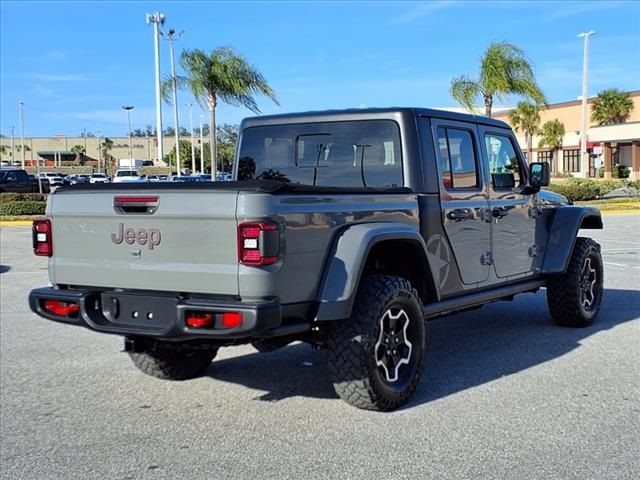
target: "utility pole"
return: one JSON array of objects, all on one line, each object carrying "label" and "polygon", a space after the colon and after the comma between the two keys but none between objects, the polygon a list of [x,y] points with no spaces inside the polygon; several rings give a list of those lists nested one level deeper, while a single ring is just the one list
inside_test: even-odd
[{"label": "utility pole", "polygon": [[101,158],[102,153],[101,144],[101,136],[102,132],[100,131],[96,131],[96,135],[98,142],[98,148],[97,146],[98,152],[98,165],[97,163],[98,173],[102,172],[101,171],[102,157]]},{"label": "utility pole", "polygon": [[24,101],[19,101],[19,108],[21,128],[21,167],[24,171],[25,167],[25,154],[24,131]]},{"label": "utility pole", "polygon": [[582,114],[581,143],[581,176],[588,177],[590,164],[587,152],[587,145],[588,139],[587,135],[588,123],[587,105],[588,87],[588,63],[589,41],[589,37],[595,34],[595,31],[591,30],[591,31],[578,34],[578,37],[582,37],[584,40],[583,55],[583,67],[582,90]]},{"label": "utility pole", "polygon": [[127,111],[128,123],[128,136],[129,146],[128,144],[129,150],[129,159],[130,167],[133,168],[132,146],[131,133],[131,118],[130,113],[134,106],[122,106],[122,110],[123,109]]},{"label": "utility pole", "polygon": [[179,32],[176,39],[176,33],[174,29],[169,29],[168,34],[168,39],[170,47],[170,57],[172,76],[173,100],[174,114],[175,136],[176,162],[178,178],[181,176],[181,167],[179,136],[179,119],[178,110],[177,87],[177,81],[175,69],[174,48],[173,43],[178,40],[182,36],[183,32]]},{"label": "utility pole", "polygon": [[203,132],[203,116],[201,113],[200,118],[200,157],[201,155],[200,164],[201,173],[205,173],[204,166],[204,153]]},{"label": "utility pole", "polygon": [[84,146],[84,152],[86,155],[87,151],[87,139],[86,128],[83,128]]},{"label": "utility pole", "polygon": [[193,103],[189,103],[188,105],[189,109],[190,129],[191,139],[191,156],[192,170],[192,174],[194,174],[196,170],[195,156],[194,133],[193,124],[192,111]]},{"label": "utility pole", "polygon": [[155,62],[155,79],[156,101],[156,112],[157,144],[158,158],[161,162],[163,159],[163,145],[162,122],[161,97],[160,74],[159,45],[159,26],[164,24],[165,18],[164,14],[158,12],[146,15],[146,20],[147,24],[153,23],[154,27],[154,40]]}]

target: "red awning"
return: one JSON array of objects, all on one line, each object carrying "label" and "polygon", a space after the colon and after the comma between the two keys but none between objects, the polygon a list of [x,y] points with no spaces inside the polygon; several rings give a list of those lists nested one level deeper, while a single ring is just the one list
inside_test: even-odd
[{"label": "red awning", "polygon": [[[593,142],[588,140],[588,137],[587,139],[587,149],[592,149],[595,147],[600,147],[601,143],[602,142]],[[578,144],[578,148],[581,149],[581,139],[580,137]]]}]

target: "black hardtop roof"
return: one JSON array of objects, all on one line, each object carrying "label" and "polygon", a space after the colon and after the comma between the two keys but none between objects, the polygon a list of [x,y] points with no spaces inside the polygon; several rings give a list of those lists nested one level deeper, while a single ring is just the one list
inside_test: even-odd
[{"label": "black hardtop roof", "polygon": [[429,108],[401,107],[388,107],[384,108],[349,109],[301,112],[250,117],[243,119],[241,129],[257,126],[324,121],[338,121],[376,119],[388,119],[398,116],[406,115],[432,117],[449,120],[475,123],[509,129],[509,125],[502,121],[482,116]]}]

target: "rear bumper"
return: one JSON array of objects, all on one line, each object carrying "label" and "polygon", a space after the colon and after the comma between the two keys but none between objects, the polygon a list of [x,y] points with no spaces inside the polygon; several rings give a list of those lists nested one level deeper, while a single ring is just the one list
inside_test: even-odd
[{"label": "rear bumper", "polygon": [[[201,298],[184,299],[170,293],[158,292],[153,294],[109,291],[67,290],[46,287],[32,290],[29,295],[29,303],[32,311],[42,317],[53,321],[81,326],[100,332],[130,336],[148,336],[166,339],[184,340],[193,339],[232,340],[268,335],[282,325],[281,305],[272,299],[256,302],[230,302]],[[186,325],[185,314],[190,311],[220,314],[227,312],[239,312],[243,316],[241,325],[231,328],[191,328]],[[76,303],[80,308],[73,318],[54,314],[44,308],[45,299]]]}]

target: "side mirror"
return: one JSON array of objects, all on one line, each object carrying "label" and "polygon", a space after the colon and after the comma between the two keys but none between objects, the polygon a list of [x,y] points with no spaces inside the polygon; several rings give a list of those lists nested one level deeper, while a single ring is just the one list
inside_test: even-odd
[{"label": "side mirror", "polygon": [[539,189],[541,187],[550,185],[550,172],[549,163],[545,162],[534,162],[529,165],[529,186]]}]

